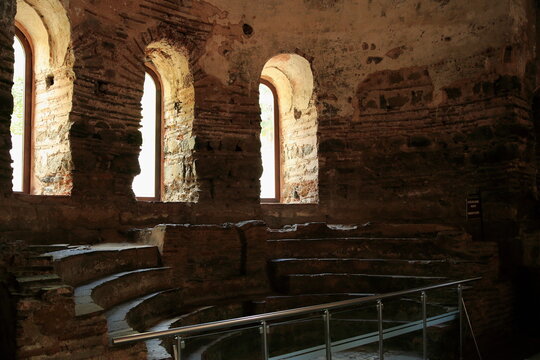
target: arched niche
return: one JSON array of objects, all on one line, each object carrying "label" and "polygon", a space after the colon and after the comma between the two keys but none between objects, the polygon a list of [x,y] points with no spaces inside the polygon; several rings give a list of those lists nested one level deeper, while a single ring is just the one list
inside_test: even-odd
[{"label": "arched niche", "polygon": [[71,26],[65,9],[59,0],[17,0],[16,25],[24,30],[31,44],[34,58],[33,71],[34,83],[32,140],[31,185],[30,193],[38,195],[70,195],[72,187],[72,162],[69,135],[71,124],[69,117],[72,106],[74,73],[73,68],[74,59],[71,47]]},{"label": "arched niche", "polygon": [[308,60],[296,54],[281,54],[271,58],[265,65],[261,74],[262,79],[272,84],[276,90],[278,99],[280,131],[280,153],[279,160],[281,164],[281,186],[280,203],[318,203],[318,172],[317,130],[318,126],[316,104],[316,96],[314,90],[314,80],[311,65]]},{"label": "arched niche", "polygon": [[197,202],[199,193],[196,170],[193,155],[195,140],[193,132],[193,127],[195,108],[195,94],[192,75],[187,51],[183,48],[166,40],[151,42],[146,49],[146,59],[159,75],[162,85],[163,96],[162,157],[162,200],[168,202]]}]

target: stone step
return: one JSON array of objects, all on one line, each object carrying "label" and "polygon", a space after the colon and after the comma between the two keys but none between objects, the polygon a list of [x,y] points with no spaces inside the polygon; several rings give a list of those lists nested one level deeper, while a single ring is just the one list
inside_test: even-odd
[{"label": "stone step", "polygon": [[65,250],[69,248],[71,246],[68,244],[49,244],[51,245],[43,244],[39,244],[35,245],[28,245],[28,250],[33,253],[38,254],[42,254],[56,251]]},{"label": "stone step", "polygon": [[409,238],[366,238],[356,237],[354,238],[339,238],[327,239],[323,238],[309,239],[291,239],[269,240],[268,244],[275,258],[316,258],[320,257],[329,258],[360,258],[375,259],[379,258],[392,259],[397,259],[410,258],[432,260],[448,258],[448,254],[439,247],[433,239]]},{"label": "stone step", "polygon": [[76,246],[63,250],[51,252],[46,255],[53,256],[55,269],[65,282],[70,285],[75,286],[116,273],[143,268],[157,267],[161,265],[158,248],[154,246],[126,244],[102,244],[91,246]]},{"label": "stone step", "polygon": [[58,285],[61,284],[61,279],[58,275],[54,274],[40,274],[42,275],[23,276],[17,277],[17,281],[23,289],[34,288],[39,288]]},{"label": "stone step", "polygon": [[[250,300],[243,302],[235,302],[226,304],[222,304],[214,306],[203,306],[195,307],[188,311],[186,311],[182,314],[169,319],[166,319],[150,329],[152,331],[173,328],[211,322],[245,316],[252,314],[248,311],[252,309]],[[172,355],[173,338],[167,338],[159,340],[147,342],[148,354],[155,354],[150,359],[166,359],[166,354]],[[213,341],[212,337],[194,342],[201,345],[209,341]],[[189,359],[190,354],[187,354]]]},{"label": "stone step", "polygon": [[[145,342],[147,350],[147,360],[164,360],[173,359],[166,347],[167,345],[160,339],[153,339]],[[148,329],[148,331],[158,331],[167,330],[173,327],[172,324],[177,321],[181,317],[177,316],[172,318],[166,319],[161,321]]]},{"label": "stone step", "polygon": [[432,238],[442,232],[455,232],[460,230],[451,226],[440,224],[407,224],[379,223],[371,222],[361,225],[351,225],[329,224],[322,222],[312,222],[314,223],[298,224],[277,229],[269,229],[268,233],[270,239],[303,238],[311,238],[315,237],[328,238],[364,236],[365,237],[401,237],[424,238],[428,237]]},{"label": "stone step", "polygon": [[[161,321],[148,329],[148,331],[160,331],[179,327],[216,321],[234,318],[246,315],[245,311],[245,303],[233,303],[216,306],[202,306],[183,309],[180,315],[161,320]],[[173,340],[172,338],[150,340],[146,342],[148,355],[148,359],[156,360],[171,359]],[[194,354],[187,354],[187,359],[194,358]]]},{"label": "stone step", "polygon": [[387,275],[398,274],[412,276],[447,276],[460,277],[487,276],[493,273],[493,269],[489,262],[483,261],[460,260],[456,259],[416,260],[388,259],[366,259],[344,258],[289,258],[287,259],[275,259],[270,262],[270,270],[271,276],[278,280],[282,277],[291,274],[345,273],[359,273],[364,274]]},{"label": "stone step", "polygon": [[340,292],[347,292],[364,293],[368,292],[379,293],[385,293],[415,288],[443,282],[448,279],[444,277],[423,276],[383,275],[357,274],[345,273],[323,273],[321,274],[293,274],[285,276],[282,283],[278,285],[278,290],[288,294],[304,294],[317,293]]},{"label": "stone step", "polygon": [[154,292],[125,302],[117,305],[106,311],[105,314],[107,319],[109,334],[110,338],[127,334],[140,332],[152,328],[151,326],[144,327],[145,323],[152,324],[160,323],[159,322],[178,311],[179,307],[177,304],[181,302],[180,296],[181,292],[180,289],[168,289],[166,290]]},{"label": "stone step", "polygon": [[248,314],[245,306],[252,302],[248,302],[244,303],[234,303],[206,306],[201,306],[193,310],[178,317],[177,321],[173,322],[171,327],[178,327],[222,320],[251,315],[249,312]]},{"label": "stone step", "polygon": [[144,301],[139,302],[128,311],[126,318],[131,327],[139,331],[143,331],[155,325],[164,319],[177,315],[179,310],[183,308],[182,290],[178,288],[169,289],[155,293],[153,296],[145,297]]},{"label": "stone step", "polygon": [[39,255],[35,256],[32,256],[28,257],[28,260],[27,265],[31,267],[38,266],[53,266],[53,257],[49,255]]},{"label": "stone step", "polygon": [[436,239],[432,238],[380,238],[350,237],[345,238],[280,239],[268,241],[268,247],[272,258],[348,258],[371,259],[401,259],[436,260],[453,259],[479,261],[496,261],[498,254],[497,244],[448,239],[441,237]]},{"label": "stone step", "polygon": [[98,305],[104,309],[109,309],[115,305],[137,298],[150,293],[171,288],[171,269],[167,267],[151,268],[133,270],[108,276],[78,287],[75,290],[75,299],[76,305],[79,309],[93,303]]},{"label": "stone step", "polygon": [[52,266],[33,266],[29,267],[25,267],[17,268],[14,273],[18,277],[32,276],[36,276],[48,274],[53,274],[54,272],[54,267]]}]

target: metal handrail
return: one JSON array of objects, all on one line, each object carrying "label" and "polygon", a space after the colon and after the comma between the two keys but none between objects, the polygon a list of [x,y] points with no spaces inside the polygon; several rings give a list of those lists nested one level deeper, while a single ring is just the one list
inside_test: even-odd
[{"label": "metal handrail", "polygon": [[480,277],[449,282],[406,290],[377,295],[373,295],[357,299],[352,299],[279,311],[268,313],[219,321],[181,327],[172,329],[151,332],[147,332],[123,336],[111,339],[113,345],[123,344],[154,339],[171,336],[184,337],[190,334],[204,332],[208,332],[245,325],[257,323],[260,324],[269,321],[284,318],[308,314],[320,311],[324,312],[336,309],[354,306],[372,302],[379,302],[386,299],[416,293],[448,287],[456,285],[460,286],[466,283],[477,281],[483,279]]}]

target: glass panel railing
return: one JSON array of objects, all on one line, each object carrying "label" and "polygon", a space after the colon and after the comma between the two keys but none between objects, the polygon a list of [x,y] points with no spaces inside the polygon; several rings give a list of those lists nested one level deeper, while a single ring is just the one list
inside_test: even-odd
[{"label": "glass panel railing", "polygon": [[427,324],[426,345],[427,357],[431,359],[436,354],[455,352],[458,347],[458,340],[456,336],[456,330],[459,324],[458,294],[456,287],[452,287],[433,291],[426,291],[426,302]]},{"label": "glass panel railing", "polygon": [[331,314],[331,328],[332,350],[333,358],[339,359],[356,358],[362,358],[370,354],[376,354],[378,347],[378,330],[377,309],[376,304],[371,303],[358,306],[353,308],[333,311]]},{"label": "glass panel railing", "polygon": [[391,358],[422,359],[423,333],[423,318],[421,294],[419,292],[402,297],[385,300],[383,304],[384,353],[386,357]]},{"label": "glass panel railing", "polygon": [[316,359],[325,354],[325,325],[322,313],[310,314],[301,318],[289,319],[282,321],[273,322],[269,325],[268,336],[269,358],[273,360],[298,359],[308,360],[309,359]]},{"label": "glass panel railing", "polygon": [[247,360],[263,360],[262,344],[261,337],[258,326],[247,328],[223,331],[215,333],[190,336],[182,339],[181,359],[224,359]]},{"label": "glass panel railing", "polygon": [[217,359],[253,360],[266,359],[278,360],[367,359],[393,359],[408,360],[437,358],[434,354],[455,354],[462,351],[464,321],[462,316],[465,311],[459,290],[464,284],[480,279],[475,278],[391,293],[298,308],[160,331],[129,335],[113,339],[113,344],[119,344],[158,339],[163,339],[171,348],[175,336],[182,336],[184,343],[180,353],[175,356],[176,360],[192,358]]}]

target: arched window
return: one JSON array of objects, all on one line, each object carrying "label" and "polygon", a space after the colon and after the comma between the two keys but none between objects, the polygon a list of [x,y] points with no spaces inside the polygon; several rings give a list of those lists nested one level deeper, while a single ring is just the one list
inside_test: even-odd
[{"label": "arched window", "polygon": [[141,200],[160,200],[161,196],[162,174],[161,136],[162,120],[162,96],[161,83],[158,75],[149,65],[146,70],[145,76],[143,96],[141,101],[142,113],[141,125],[142,145],[139,157],[140,174],[133,179],[133,190],[137,198]]},{"label": "arched window", "polygon": [[[160,173],[159,183],[161,192],[156,198],[164,202],[198,202],[199,188],[194,156],[194,149],[196,143],[193,128],[195,113],[195,94],[193,77],[191,73],[189,53],[182,45],[168,39],[163,39],[148,44],[145,50],[146,62],[152,66],[155,74],[159,75],[159,81],[154,81],[161,87],[158,92],[161,97],[158,101],[160,105],[161,114],[156,116],[160,121],[161,127],[157,128],[159,139],[156,144],[156,162],[160,167],[160,171],[156,170],[156,174]],[[144,160],[140,159],[140,167],[144,171]],[[143,147],[147,147],[148,141],[143,140]]]},{"label": "arched window", "polygon": [[[15,55],[15,80],[13,96],[15,106],[11,129],[13,145],[11,153],[13,161],[13,191],[39,195],[70,195],[72,188],[72,162],[69,132],[71,127],[70,114],[72,107],[73,85],[74,75],[73,71],[74,57],[71,44],[71,27],[65,8],[60,0],[48,0],[46,1],[17,1],[17,10],[15,21],[17,38],[14,45]],[[26,64],[25,85],[23,90],[21,86],[20,76],[23,62]],[[20,55],[20,44],[24,47],[26,60],[21,60],[24,56]],[[20,126],[24,116],[24,129]],[[25,94],[23,100],[21,90]]]},{"label": "arched window", "polygon": [[14,104],[10,127],[12,146],[10,153],[12,161],[13,173],[13,192],[30,193],[31,165],[32,114],[33,108],[33,59],[31,43],[22,26],[18,25],[16,28],[16,34],[14,38],[14,66],[12,94]]},{"label": "arched window", "polygon": [[259,88],[259,102],[261,110],[261,131],[260,135],[263,172],[260,179],[261,189],[261,193],[260,197],[263,202],[279,202],[281,193],[280,189],[281,185],[281,153],[280,138],[279,111],[279,107],[277,95],[275,88],[270,81],[262,79]]},{"label": "arched window", "polygon": [[274,164],[270,164],[271,159],[269,153],[270,141],[265,140],[267,131],[265,123],[269,123],[270,110],[264,110],[270,107],[271,100],[266,100],[268,92],[265,87],[261,87],[260,94],[262,129],[261,135],[263,172],[261,179],[261,201],[266,203],[269,199],[266,195],[272,187],[267,184],[271,176],[271,169],[275,168],[275,196],[270,200],[285,203],[318,203],[318,174],[317,123],[316,96],[314,90],[314,79],[309,61],[297,54],[280,54],[270,59],[265,65],[261,74],[261,82],[272,90],[274,98],[274,121],[275,131]]}]

